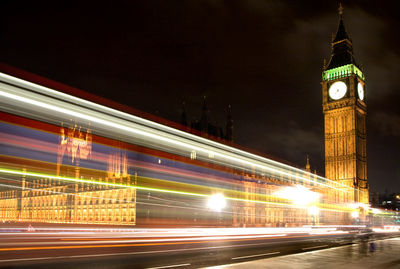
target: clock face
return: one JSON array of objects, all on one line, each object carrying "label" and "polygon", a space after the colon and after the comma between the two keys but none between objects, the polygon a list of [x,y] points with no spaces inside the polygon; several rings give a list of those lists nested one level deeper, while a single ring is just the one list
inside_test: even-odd
[{"label": "clock face", "polygon": [[358,94],[359,99],[362,100],[364,99],[364,90],[363,85],[359,82],[357,86]]},{"label": "clock face", "polygon": [[334,100],[338,100],[345,96],[345,95],[347,91],[347,86],[344,82],[340,81],[337,81],[330,86],[329,91],[329,96]]}]

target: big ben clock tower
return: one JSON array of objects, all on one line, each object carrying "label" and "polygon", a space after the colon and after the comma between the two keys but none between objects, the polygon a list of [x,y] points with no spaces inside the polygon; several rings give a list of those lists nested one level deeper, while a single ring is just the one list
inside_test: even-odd
[{"label": "big ben clock tower", "polygon": [[347,194],[340,200],[348,202],[368,203],[367,164],[366,139],[366,121],[367,109],[365,97],[365,77],[361,69],[356,62],[353,53],[352,41],[346,32],[343,21],[343,10],[341,6],[339,8],[339,23],[336,35],[332,40],[331,47],[331,54],[329,62],[325,65],[322,75],[322,88],[324,123],[325,155],[325,177],[343,184],[355,189]]}]

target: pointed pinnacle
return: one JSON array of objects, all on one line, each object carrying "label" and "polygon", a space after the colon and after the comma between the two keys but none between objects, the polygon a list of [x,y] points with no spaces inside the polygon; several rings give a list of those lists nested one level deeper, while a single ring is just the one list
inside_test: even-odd
[{"label": "pointed pinnacle", "polygon": [[341,3],[339,3],[339,5],[338,12],[341,17],[343,15],[343,11],[344,9]]}]

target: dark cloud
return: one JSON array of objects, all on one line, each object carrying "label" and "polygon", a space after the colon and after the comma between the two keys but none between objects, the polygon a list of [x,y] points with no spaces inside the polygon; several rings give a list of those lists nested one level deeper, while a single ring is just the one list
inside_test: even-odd
[{"label": "dark cloud", "polygon": [[[329,58],[331,33],[337,31],[337,2],[309,1],[291,1],[237,0],[149,1],[123,1],[105,5],[89,3],[24,3],[16,1],[3,1],[1,5],[2,15],[0,19],[0,61],[50,78],[172,120],[179,121],[182,101],[186,101],[189,118],[199,118],[202,96],[207,95],[213,121],[224,125],[228,103],[232,105],[235,128],[235,141],[239,144],[289,161],[300,166],[304,166],[306,155],[310,155],[312,164],[320,174],[324,173],[322,97],[320,84],[323,60]],[[375,190],[382,191],[386,188],[400,191],[398,164],[400,160],[398,149],[399,90],[400,42],[397,32],[399,26],[398,15],[391,2],[383,4],[373,1],[360,1],[343,2],[345,8],[344,19],[346,28],[353,40],[356,59],[362,63],[367,80],[366,97],[368,108],[368,165],[369,181]],[[390,161],[384,158],[391,153]]]},{"label": "dark cloud", "polygon": [[382,136],[392,136],[398,138],[400,138],[400,116],[398,115],[392,114],[388,114],[384,112],[380,112],[373,114],[372,119],[373,122],[379,132]]},{"label": "dark cloud", "polygon": [[268,143],[270,152],[279,156],[281,154],[286,157],[289,161],[298,162],[297,165],[303,167],[306,159],[305,156],[309,155],[315,167],[317,158],[319,158],[322,149],[320,140],[323,133],[321,129],[308,129],[303,126],[299,126],[297,122],[290,121],[286,129],[284,129],[280,126],[276,126],[276,128],[271,128],[270,132],[266,133],[265,139]]}]

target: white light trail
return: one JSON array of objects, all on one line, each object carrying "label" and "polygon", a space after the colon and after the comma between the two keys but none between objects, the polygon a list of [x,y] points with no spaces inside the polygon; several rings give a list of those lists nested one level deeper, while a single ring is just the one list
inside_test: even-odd
[{"label": "white light trail", "polygon": [[[129,134],[137,136],[179,149],[183,149],[189,152],[196,151],[197,155],[202,152],[204,159],[211,155],[215,161],[231,167],[240,166],[246,169],[256,168],[262,171],[268,171],[274,174],[285,176],[290,180],[299,180],[345,192],[349,191],[350,188],[339,183],[269,159],[190,134],[184,132],[173,128],[156,123],[76,97],[63,93],[23,80],[1,73],[0,78],[8,84],[4,84],[0,83],[0,95],[5,99],[10,99],[19,102],[18,107],[24,109],[27,104],[44,109],[51,115],[58,113],[62,114],[66,118],[74,117],[83,120],[98,124],[109,130],[117,131],[121,134]],[[316,178],[320,181],[315,181],[309,178]],[[16,87],[10,86],[9,84],[16,85]]]}]

